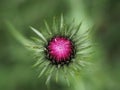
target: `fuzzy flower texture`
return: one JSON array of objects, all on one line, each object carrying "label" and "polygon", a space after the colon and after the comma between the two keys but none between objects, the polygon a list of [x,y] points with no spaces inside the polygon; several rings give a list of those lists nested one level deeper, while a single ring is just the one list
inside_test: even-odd
[{"label": "fuzzy flower texture", "polygon": [[33,40],[32,44],[30,45],[30,49],[34,50],[35,54],[36,62],[33,66],[37,66],[39,71],[40,71],[39,77],[45,76],[47,77],[46,81],[46,85],[51,79],[55,79],[57,81],[58,81],[62,78],[69,84],[70,77],[75,78],[77,74],[79,77],[81,69],[90,61],[88,61],[92,51],[91,46],[92,46],[90,36],[89,34],[90,30],[86,30],[85,32],[80,32],[81,28],[80,30],[81,23],[78,25],[74,25],[74,20],[73,22],[69,24],[65,24],[64,21],[62,14],[60,20],[53,19],[53,26],[52,24],[51,28],[45,20],[45,25],[46,29],[41,31],[41,32],[38,30],[32,27],[29,27],[40,37],[34,37]]}]

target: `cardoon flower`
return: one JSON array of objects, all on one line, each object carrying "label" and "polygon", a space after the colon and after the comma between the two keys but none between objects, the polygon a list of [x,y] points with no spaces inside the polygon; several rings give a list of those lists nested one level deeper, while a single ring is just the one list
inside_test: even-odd
[{"label": "cardoon flower", "polygon": [[39,77],[46,75],[47,76],[46,83],[48,83],[49,82],[51,78],[56,80],[57,82],[62,77],[69,83],[69,79],[70,77],[75,78],[76,76],[76,72],[79,76],[81,70],[87,63],[90,56],[91,50],[91,40],[89,37],[89,30],[83,33],[80,33],[80,29],[81,23],[79,25],[75,25],[74,27],[74,22],[73,22],[70,24],[65,24],[63,18],[63,16],[61,16],[60,23],[55,20],[54,18],[53,22],[53,26],[52,27],[48,25],[48,24],[45,20],[45,24],[46,28],[44,31],[46,33],[42,33],[38,30],[32,27],[29,27],[40,37],[34,38],[33,44],[30,45],[30,48],[35,51],[36,61],[37,62],[33,65],[38,67],[40,72]]}]

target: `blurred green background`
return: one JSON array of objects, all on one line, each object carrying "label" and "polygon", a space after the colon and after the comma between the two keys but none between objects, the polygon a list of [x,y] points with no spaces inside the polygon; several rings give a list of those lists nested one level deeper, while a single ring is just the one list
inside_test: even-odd
[{"label": "blurred green background", "polygon": [[92,66],[91,66],[90,70],[85,70],[85,72],[81,74],[81,79],[77,81],[77,84],[72,85],[69,87],[65,85],[62,83],[56,83],[53,81],[50,85],[50,90],[120,90],[120,0],[0,0],[0,90],[46,90],[48,89],[46,85],[44,83],[44,78],[41,79],[37,78],[37,77],[39,73],[36,69],[31,67],[35,61],[30,51],[26,50],[26,48],[16,39],[13,36],[10,32],[10,28],[7,26],[5,22],[8,21],[12,23],[18,31],[28,38],[35,35],[33,33],[29,28],[29,26],[33,26],[39,29],[44,28],[44,24],[43,22],[45,18],[51,24],[53,16],[60,17],[61,13],[63,13],[65,18],[66,22],[70,22],[74,17],[76,20],[76,24],[78,24],[81,20],[84,21],[83,30],[90,27],[94,26],[95,28],[93,36],[93,40],[98,43],[98,47],[96,48],[95,49],[95,54],[92,61],[94,65]]}]

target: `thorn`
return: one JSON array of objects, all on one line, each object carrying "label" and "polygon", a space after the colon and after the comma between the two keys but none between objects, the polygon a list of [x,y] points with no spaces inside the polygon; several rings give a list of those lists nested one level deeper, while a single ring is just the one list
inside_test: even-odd
[{"label": "thorn", "polygon": [[61,18],[60,25],[60,29],[61,31],[64,25],[64,21],[63,14],[61,14]]},{"label": "thorn", "polygon": [[47,41],[45,37],[37,30],[34,28],[30,26],[31,29],[43,40],[47,43]]},{"label": "thorn", "polygon": [[49,34],[51,35],[52,33],[48,24],[46,20],[44,20],[45,25],[48,33]]}]

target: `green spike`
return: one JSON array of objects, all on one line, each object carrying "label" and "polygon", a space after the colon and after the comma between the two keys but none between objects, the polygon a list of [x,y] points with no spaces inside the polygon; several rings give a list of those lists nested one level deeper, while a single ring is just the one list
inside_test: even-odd
[{"label": "green spike", "polygon": [[44,20],[44,21],[46,28],[47,31],[50,36],[52,33],[48,24],[47,21]]},{"label": "green spike", "polygon": [[42,47],[33,46],[32,45],[31,50],[38,52],[43,52],[44,50],[44,48]]},{"label": "green spike", "polygon": [[82,69],[78,63],[78,61],[75,66],[80,72],[81,70]]},{"label": "green spike", "polygon": [[49,74],[47,80],[46,79],[46,84],[48,84],[50,80],[51,76],[52,78],[52,74],[53,72],[55,67],[54,66],[50,67],[52,69],[49,70]]},{"label": "green spike", "polygon": [[46,70],[48,66],[48,64],[44,65],[43,64],[43,69],[39,75],[38,77],[40,78]]},{"label": "green spike", "polygon": [[68,77],[68,74],[65,66],[63,69],[64,77],[67,82],[68,86],[70,86],[70,85],[67,75]]},{"label": "green spike", "polygon": [[47,85],[48,84],[50,80],[52,75],[49,75],[45,83]]},{"label": "green spike", "polygon": [[85,40],[89,38],[90,29],[87,30],[83,33],[79,35],[76,35],[79,37],[74,38],[77,43],[79,41],[80,43],[80,39]]},{"label": "green spike", "polygon": [[35,67],[44,62],[44,60],[42,60],[43,58],[42,56],[41,58],[37,60],[37,62],[32,66]]},{"label": "green spike", "polygon": [[45,51],[42,49],[31,49],[37,53],[35,54],[39,54]]},{"label": "green spike", "polygon": [[79,39],[80,40],[75,43],[77,45],[82,44],[86,42],[89,42],[90,38],[89,40],[89,37],[81,37],[83,38]]},{"label": "green spike", "polygon": [[51,68],[50,73],[52,73],[55,68],[55,66],[52,66],[52,70]]},{"label": "green spike", "polygon": [[69,87],[70,86],[70,82],[68,78],[66,76],[66,80]]},{"label": "green spike", "polygon": [[73,77],[74,77],[74,73],[71,71],[69,71],[70,75]]},{"label": "green spike", "polygon": [[80,34],[79,36],[78,34],[76,38],[73,38],[76,42],[80,40],[81,39],[87,38],[88,37],[88,33],[87,33],[83,35]]},{"label": "green spike", "polygon": [[30,27],[39,37],[47,43],[47,40],[46,39],[39,31],[32,27]]},{"label": "green spike", "polygon": [[61,14],[60,26],[60,32],[61,32],[64,26],[64,21],[63,14]]},{"label": "green spike", "polygon": [[56,21],[56,17],[53,17],[53,31],[55,35],[57,32],[57,28]]},{"label": "green spike", "polygon": [[81,48],[78,48],[77,54],[85,54],[92,53],[94,52],[90,49],[92,49],[92,45],[90,45],[90,44],[86,46],[83,44],[83,45],[79,47]]},{"label": "green spike", "polygon": [[61,66],[59,64],[56,68],[56,79],[55,77],[57,83],[59,75],[59,74]]},{"label": "green spike", "polygon": [[44,41],[40,39],[35,37],[31,37],[32,41],[33,39],[34,44],[38,44],[39,42],[39,44],[44,43]]},{"label": "green spike", "polygon": [[83,46],[77,48],[79,52],[80,51],[86,50],[92,47],[92,45],[87,45],[89,46],[85,46],[81,47]]},{"label": "green spike", "polygon": [[57,83],[58,79],[58,68],[56,71],[56,79],[55,77]]},{"label": "green spike", "polygon": [[73,19],[69,26],[69,27],[67,32],[68,36],[72,29],[73,30],[74,29],[74,25],[73,25],[75,21],[75,19]]},{"label": "green spike", "polygon": [[67,35],[67,31],[68,27],[66,26],[65,25],[64,32],[65,37]]},{"label": "green spike", "polygon": [[75,29],[74,32],[70,35],[70,39],[75,35],[77,34],[80,28],[81,24],[81,22],[77,27],[76,31]]},{"label": "green spike", "polygon": [[84,67],[86,62],[85,61],[81,61],[81,60],[77,63],[81,66]]},{"label": "green spike", "polygon": [[32,44],[34,45],[27,45],[25,46],[33,49],[37,49],[42,48],[40,46],[36,45]]},{"label": "green spike", "polygon": [[75,54],[79,55],[85,55],[85,53],[81,51],[80,51]]},{"label": "green spike", "polygon": [[92,63],[87,61],[84,61],[80,60],[78,64],[80,64],[82,66],[88,65],[92,65]]},{"label": "green spike", "polygon": [[50,72],[49,70],[49,75],[46,81],[46,84],[48,84],[50,80],[51,76],[52,78],[53,69],[54,71],[54,66],[52,66]]},{"label": "green spike", "polygon": [[79,72],[78,68],[74,66],[76,65],[74,62],[73,67],[74,65],[73,69],[78,72]]}]

